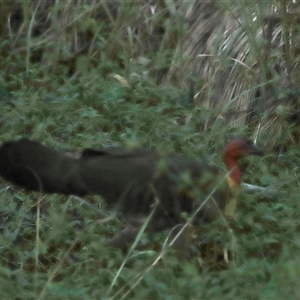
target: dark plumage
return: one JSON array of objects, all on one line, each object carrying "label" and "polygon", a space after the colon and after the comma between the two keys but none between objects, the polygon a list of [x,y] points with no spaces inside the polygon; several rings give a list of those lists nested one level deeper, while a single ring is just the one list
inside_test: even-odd
[{"label": "dark plumage", "polygon": [[[133,240],[154,207],[155,198],[160,200],[148,225],[148,229],[156,231],[175,226],[184,222],[182,218],[182,211],[192,215],[212,191],[217,187],[212,196],[194,218],[194,224],[201,225],[210,222],[219,214],[220,210],[224,212],[233,195],[225,174],[216,168],[193,160],[176,153],[164,155],[157,151],[144,149],[128,150],[120,148],[98,149],[85,149],[79,158],[75,158],[28,139],[22,139],[18,141],[10,141],[3,143],[0,149],[0,175],[5,179],[28,190],[40,191],[46,193],[55,193],[79,195],[94,194],[101,195],[110,206],[114,206],[125,218],[127,222],[126,228],[109,242],[115,246],[121,246],[125,243]],[[247,155],[260,155],[261,151],[256,148],[250,140],[238,139],[231,142],[226,146],[223,154],[224,162],[231,171],[231,181],[238,186],[242,177],[236,161],[240,158]]]}]

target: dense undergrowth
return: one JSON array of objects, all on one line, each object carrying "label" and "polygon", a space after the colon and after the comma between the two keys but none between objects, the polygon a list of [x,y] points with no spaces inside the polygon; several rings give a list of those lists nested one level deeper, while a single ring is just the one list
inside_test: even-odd
[{"label": "dense undergrowth", "polygon": [[[232,222],[233,231],[224,233],[214,224],[207,227],[207,236],[223,240],[234,249],[234,255],[226,266],[217,263],[212,266],[200,255],[185,263],[178,261],[171,249],[164,253],[164,244],[168,232],[142,237],[140,249],[128,252],[108,247],[105,241],[124,226],[120,216],[103,220],[103,201],[98,197],[83,199],[58,195],[44,195],[12,189],[6,182],[0,190],[0,299],[236,299],[300,299],[298,284],[300,273],[299,249],[300,245],[300,195],[299,190],[300,182],[299,145],[294,144],[279,156],[273,148],[266,147],[265,157],[246,159],[247,167],[244,178],[244,182],[275,188],[278,196],[267,200],[253,195],[243,194],[243,201]],[[155,148],[164,151],[176,151],[224,169],[219,154],[226,141],[233,136],[248,136],[257,138],[258,145],[265,146],[271,137],[267,131],[257,133],[254,128],[227,123],[223,118],[211,119],[216,111],[205,106],[190,104],[186,90],[173,86],[159,86],[146,72],[148,66],[135,63],[126,52],[118,54],[125,64],[121,65],[104,56],[87,69],[82,56],[77,64],[78,76],[69,76],[67,68],[60,65],[60,72],[54,72],[43,64],[31,63],[29,70],[23,57],[15,58],[6,57],[7,64],[19,64],[20,72],[1,82],[0,117],[0,130],[1,142],[26,136],[62,151],[105,146],[115,146]],[[282,123],[286,134],[295,135],[295,127]],[[0,78],[7,78],[7,74],[0,70]]]}]

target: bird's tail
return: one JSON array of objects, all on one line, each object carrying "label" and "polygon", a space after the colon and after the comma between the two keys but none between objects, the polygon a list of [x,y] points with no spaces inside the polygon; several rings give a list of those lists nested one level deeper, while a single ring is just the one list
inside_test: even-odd
[{"label": "bird's tail", "polygon": [[82,196],[87,193],[86,189],[80,177],[78,158],[76,158],[43,145],[38,142],[23,138],[17,141],[10,141],[3,143],[0,147],[0,175],[6,180],[14,184],[27,190],[38,191],[45,193],[53,193],[70,194]]}]

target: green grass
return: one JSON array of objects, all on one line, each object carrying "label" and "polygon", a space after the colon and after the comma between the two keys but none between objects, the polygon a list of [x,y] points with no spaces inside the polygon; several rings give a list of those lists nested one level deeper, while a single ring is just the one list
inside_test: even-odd
[{"label": "green grass", "polygon": [[[106,243],[107,239],[122,228],[122,222],[115,219],[104,224],[97,222],[102,205],[101,198],[90,198],[92,208],[83,206],[73,200],[59,195],[45,196],[34,193],[11,192],[6,189],[1,190],[1,226],[2,242],[0,247],[1,277],[0,285],[3,299],[21,298],[60,299],[93,299],[109,297],[119,299],[126,295],[132,299],[193,299],[196,294],[198,299],[258,299],[270,299],[276,290],[276,297],[287,297],[287,293],[296,299],[297,292],[293,286],[300,270],[297,255],[300,240],[298,214],[299,208],[299,167],[294,163],[298,160],[296,149],[291,149],[280,158],[284,163],[283,167],[272,163],[272,153],[267,153],[265,158],[250,159],[245,181],[256,184],[274,185],[280,192],[280,197],[273,202],[259,202],[254,196],[245,196],[244,204],[237,212],[233,224],[237,229],[234,235],[237,253],[227,270],[211,272],[195,258],[192,262],[178,262],[171,249],[159,262],[155,262],[160,253],[166,235],[157,234],[141,241],[146,244],[144,251],[133,253],[134,257],[118,271],[127,255],[120,250],[109,248]],[[1,131],[4,140],[28,136],[60,150],[116,145],[153,147],[163,150],[175,150],[197,159],[223,167],[218,155],[226,138],[225,132],[237,131],[229,125],[210,131],[197,131],[198,121],[207,116],[201,109],[180,104],[176,96],[182,91],[160,87],[150,82],[144,82],[143,86],[131,90],[128,98],[129,91],[113,79],[103,77],[101,86],[90,81],[91,89],[85,90],[81,83],[64,86],[62,91],[52,91],[50,101],[48,91],[30,89],[13,94],[11,101],[13,105],[2,103],[1,108],[4,119]],[[221,234],[215,225],[210,227],[210,234],[217,238]],[[73,96],[80,90],[81,96]],[[110,286],[116,277],[115,286]]]},{"label": "green grass", "polygon": [[[299,299],[298,283],[300,275],[299,249],[300,245],[300,197],[299,190],[300,172],[298,135],[300,129],[285,122],[288,112],[275,105],[271,114],[262,111],[260,120],[247,126],[227,122],[219,116],[220,108],[207,105],[202,102],[190,103],[188,90],[177,84],[159,85],[152,74],[158,67],[180,66],[186,60],[175,60],[181,41],[171,42],[174,33],[185,35],[185,31],[178,17],[167,13],[170,7],[162,11],[162,19],[146,16],[146,22],[161,21],[167,31],[159,51],[149,52],[141,36],[135,34],[137,10],[128,1],[118,19],[105,13],[105,22],[95,23],[94,15],[88,15],[89,6],[76,10],[74,28],[93,30],[94,51],[77,56],[71,74],[68,66],[62,62],[63,55],[72,57],[73,53],[63,52],[58,41],[50,40],[51,51],[45,50],[42,63],[31,60],[31,51],[43,48],[45,36],[31,37],[30,32],[35,9],[21,6],[29,11],[24,21],[24,35],[13,31],[11,40],[8,34],[1,36],[0,103],[0,130],[1,142],[26,136],[60,150],[80,150],[84,148],[121,145],[127,147],[138,146],[182,153],[195,159],[224,168],[219,155],[225,142],[232,136],[258,137],[258,143],[267,148],[264,158],[246,158],[247,170],[243,180],[249,183],[277,188],[279,195],[274,201],[262,201],[253,195],[246,195],[232,222],[233,233],[221,232],[218,222],[207,227],[206,235],[223,240],[234,248],[236,254],[225,269],[212,268],[198,256],[187,262],[178,261],[172,248],[165,252],[164,245],[168,232],[140,237],[141,249],[130,252],[129,256],[122,250],[108,247],[107,240],[123,227],[123,220],[118,216],[104,223],[99,218],[104,203],[100,197],[90,197],[84,200],[91,205],[60,195],[44,195],[13,190],[4,185],[0,192],[0,299],[202,299]],[[249,37],[249,66],[259,50],[250,27],[245,27],[242,33]],[[198,99],[207,99],[215,90],[197,77]],[[278,157],[272,146],[274,140],[286,142],[290,147]],[[137,47],[144,49],[142,63],[132,59]],[[61,12],[68,8],[55,6],[49,9],[50,17],[55,19],[55,9]],[[244,76],[244,68],[236,64],[231,71]],[[251,86],[240,90],[240,95],[249,94]],[[229,109],[239,97],[224,105]],[[146,35],[148,26],[138,28]],[[210,82],[219,85],[218,79],[213,77]],[[83,21],[81,14],[90,16]],[[277,53],[275,59],[281,60],[281,56]],[[19,47],[13,49],[12,41]],[[118,41],[119,48],[111,41]],[[147,64],[145,58],[152,62]]]}]

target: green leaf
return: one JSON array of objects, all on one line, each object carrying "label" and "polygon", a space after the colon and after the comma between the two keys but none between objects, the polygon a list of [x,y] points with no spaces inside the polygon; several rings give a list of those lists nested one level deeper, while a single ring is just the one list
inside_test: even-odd
[{"label": "green leaf", "polygon": [[261,175],[260,182],[261,184],[266,185],[276,182],[276,178],[270,174],[266,174],[262,176]]},{"label": "green leaf", "polygon": [[277,239],[270,237],[268,237],[264,239],[264,242],[269,244],[274,243],[278,243],[279,241]]}]

